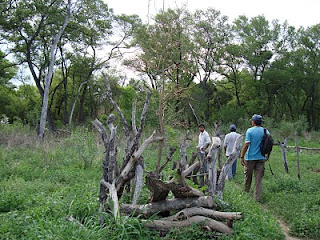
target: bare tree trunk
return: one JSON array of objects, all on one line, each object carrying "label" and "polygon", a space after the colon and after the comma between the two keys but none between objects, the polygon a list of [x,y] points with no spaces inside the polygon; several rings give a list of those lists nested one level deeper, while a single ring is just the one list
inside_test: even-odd
[{"label": "bare tree trunk", "polygon": [[230,168],[234,162],[238,158],[240,154],[243,137],[241,134],[236,140],[234,147],[232,152],[225,163],[220,174],[217,187],[217,196],[223,199],[223,192],[225,184],[225,180],[227,175]]},{"label": "bare tree trunk", "polygon": [[158,212],[177,210],[179,210],[188,207],[201,207],[212,208],[214,204],[213,201],[212,197],[204,196],[203,197],[195,198],[183,198],[166,200],[155,202],[150,203],[145,205],[139,205],[133,206],[130,204],[121,204],[120,211],[125,214],[131,215],[132,213],[135,217],[136,216],[140,214],[146,217],[149,217],[153,215]]},{"label": "bare tree trunk", "polygon": [[171,228],[187,227],[193,225],[191,224],[196,224],[202,226],[206,226],[210,228],[212,230],[227,234],[232,234],[234,230],[225,224],[207,217],[199,216],[194,216],[182,221],[155,220],[151,220],[145,221],[144,225],[152,229],[157,230],[164,230],[168,231]]},{"label": "bare tree trunk", "polygon": [[209,153],[207,157],[208,159],[208,176],[209,188],[208,190],[209,194],[213,196],[215,194],[216,190],[217,174],[216,167],[216,163],[218,150],[221,146],[221,142],[220,138],[216,137],[212,137],[212,144],[209,150]]},{"label": "bare tree trunk", "polygon": [[200,207],[193,207],[191,208],[186,208],[180,211],[174,215],[166,218],[163,218],[163,220],[177,221],[184,220],[193,216],[197,216],[198,215],[213,218],[217,220],[239,220],[243,217],[241,212],[222,212]]},{"label": "bare tree trunk", "polygon": [[136,180],[135,189],[133,197],[132,204],[134,206],[136,205],[141,191],[143,186],[143,166],[140,164],[136,164]]},{"label": "bare tree trunk", "polygon": [[43,98],[42,107],[39,130],[38,139],[39,140],[44,138],[44,134],[45,126],[47,118],[48,104],[49,91],[53,74],[53,70],[55,62],[56,56],[56,51],[58,42],[62,35],[66,27],[67,26],[72,15],[71,10],[71,0],[68,0],[67,14],[64,21],[63,25],[59,31],[54,38],[51,46],[50,55],[50,60],[48,70],[48,72],[45,77],[44,92]]},{"label": "bare tree trunk", "polygon": [[80,98],[79,115],[78,122],[80,124],[84,123],[84,104],[85,100],[88,87],[88,83],[86,80],[86,84],[85,82],[83,90],[81,97]]},{"label": "bare tree trunk", "polygon": [[76,104],[77,101],[80,94],[81,89],[83,84],[85,84],[88,82],[86,81],[84,82],[82,82],[79,87],[77,93],[76,98],[74,100],[71,110],[69,118],[69,127],[71,127],[72,121],[72,119],[74,111]]}]

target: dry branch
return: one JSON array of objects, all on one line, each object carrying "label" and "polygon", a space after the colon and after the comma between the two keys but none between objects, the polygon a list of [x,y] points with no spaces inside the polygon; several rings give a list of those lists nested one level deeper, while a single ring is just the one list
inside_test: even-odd
[{"label": "dry branch", "polygon": [[132,130],[135,136],[138,133],[136,125],[136,106],[137,100],[136,97],[132,103],[132,119],[131,117],[132,125]]},{"label": "dry branch", "polygon": [[101,135],[102,137],[103,143],[104,141],[104,146],[107,147],[109,143],[109,140],[107,132],[105,128],[101,122],[97,119],[95,119],[92,123],[93,125]]},{"label": "dry branch", "polygon": [[164,169],[168,162],[172,160],[172,157],[174,153],[176,150],[176,148],[175,147],[171,147],[167,156],[165,163],[160,167],[159,172],[160,174],[163,169]]},{"label": "dry branch", "polygon": [[103,185],[109,189],[109,191],[111,198],[113,202],[113,214],[115,218],[118,218],[119,214],[120,216],[119,208],[119,204],[117,192],[115,186],[115,182],[114,182],[111,184],[107,182],[103,179],[101,179],[100,182],[101,185]]},{"label": "dry branch", "polygon": [[212,208],[214,204],[212,197],[208,196],[202,196],[204,197],[194,198],[182,198],[166,200],[155,202],[150,203],[145,205],[139,205],[133,206],[129,204],[122,204],[120,207],[120,212],[129,215],[134,214],[132,215],[136,216],[140,214],[146,217],[149,217],[159,212],[177,210],[179,210],[190,207],[201,207]]},{"label": "dry branch", "polygon": [[112,93],[109,80],[107,76],[103,72],[102,74],[104,77],[106,82],[107,92],[107,96],[109,100],[109,101],[114,107],[118,113],[122,122],[124,126],[124,127],[125,134],[128,138],[130,134],[129,131],[129,126],[120,108],[116,102],[113,99]]},{"label": "dry branch", "polygon": [[144,221],[144,225],[152,229],[157,230],[163,230],[167,231],[171,228],[175,228],[186,227],[193,225],[191,224],[196,224],[202,226],[207,226],[211,228],[212,230],[227,234],[231,234],[233,233],[233,229],[229,227],[225,224],[215,220],[206,217],[200,216],[194,216],[182,221],[174,221],[160,220]]},{"label": "dry branch", "polygon": [[147,91],[145,100],[144,107],[141,114],[139,130],[133,132],[136,132],[132,141],[130,137],[128,137],[126,152],[125,150],[126,155],[124,158],[121,168],[121,172],[122,171],[130,160],[133,154],[137,149],[139,147],[139,143],[142,132],[144,128],[146,116],[150,102],[151,92],[149,91]]},{"label": "dry branch", "polygon": [[117,179],[116,184],[117,189],[118,191],[121,189],[128,178],[128,175],[131,170],[137,161],[141,156],[143,152],[147,147],[149,144],[155,141],[158,141],[163,140],[163,137],[155,137],[156,131],[154,131],[152,135],[147,139],[146,139],[137,151],[132,154],[132,156],[128,163],[126,165]]},{"label": "dry branch", "polygon": [[194,163],[186,169],[183,171],[183,174],[185,177],[191,174],[194,170],[200,166],[200,162],[199,161],[195,163]]},{"label": "dry branch", "polygon": [[200,207],[195,207],[191,208],[186,208],[180,211],[174,215],[166,218],[163,218],[163,220],[178,221],[184,220],[193,216],[200,215],[198,216],[203,216],[213,218],[217,220],[240,220],[242,216],[242,212],[222,212]]}]

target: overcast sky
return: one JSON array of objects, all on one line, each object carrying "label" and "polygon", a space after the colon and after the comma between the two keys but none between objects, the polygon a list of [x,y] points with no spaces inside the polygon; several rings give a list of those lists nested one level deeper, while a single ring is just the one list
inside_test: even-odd
[{"label": "overcast sky", "polygon": [[299,26],[308,27],[320,23],[320,0],[240,0],[105,0],[109,7],[113,8],[115,13],[119,14],[123,13],[128,14],[137,14],[146,22],[148,18],[148,11],[150,16],[155,15],[164,5],[165,9],[169,7],[171,8],[175,8],[175,6],[182,7],[185,5],[188,10],[193,11],[197,9],[206,9],[210,7],[220,11],[224,15],[228,16],[230,21],[236,18],[240,15],[245,15],[250,18],[259,15],[263,15],[270,21],[275,19],[279,19],[281,23],[286,20],[292,25],[298,28]]}]

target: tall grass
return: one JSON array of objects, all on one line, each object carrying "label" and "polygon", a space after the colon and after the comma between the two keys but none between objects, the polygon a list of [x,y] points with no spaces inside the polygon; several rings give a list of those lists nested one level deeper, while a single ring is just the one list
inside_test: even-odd
[{"label": "tall grass", "polygon": [[[105,214],[106,222],[106,228],[100,228],[98,208],[99,181],[101,177],[101,161],[104,155],[104,149],[97,134],[88,129],[80,128],[73,131],[70,137],[58,139],[49,135],[44,143],[40,145],[35,144],[35,133],[21,126],[0,126],[0,233],[1,239],[166,239],[204,239],[213,238],[214,234],[202,230],[197,226],[180,229],[174,229],[164,236],[143,227],[139,218],[131,218],[123,216],[119,219],[120,224],[116,224],[112,216]],[[235,234],[230,237],[220,236],[224,239],[283,239],[284,237],[275,219],[270,213],[263,210],[260,205],[255,203],[250,194],[244,194],[241,187],[242,177],[239,170],[234,181],[228,182],[226,186],[225,199],[231,205],[224,210],[243,212],[243,219],[234,223]],[[317,193],[317,188],[310,185],[319,183],[312,175],[307,178],[305,171],[309,173],[316,164],[316,160],[301,158],[302,163],[311,162],[303,167],[302,178],[307,180],[306,185],[310,195],[303,195],[307,200],[304,204],[305,208],[300,209],[302,220],[293,220],[292,228],[296,235],[313,236],[318,236],[316,230],[312,230],[318,221],[316,217],[309,220],[308,212],[313,213],[318,210],[316,200],[312,199],[311,193]],[[266,173],[264,196],[264,200],[268,208],[273,209],[273,213],[278,215],[286,220],[291,215],[280,211],[274,203],[288,198],[283,192],[285,188],[293,194],[306,188],[303,184],[298,187],[294,180],[288,181],[281,178],[281,162],[273,165],[274,170],[279,176],[277,181],[282,184],[277,185],[274,178]],[[157,145],[151,145],[144,154],[146,171],[151,171],[155,169],[157,158]],[[146,203],[150,195],[145,186],[138,203]],[[173,175],[170,163],[163,174],[164,179]],[[183,137],[184,133],[171,130],[170,135]],[[70,223],[64,219],[68,216],[72,216],[78,221]],[[189,157],[196,144],[195,140],[187,151]],[[122,201],[130,201],[132,196],[127,194],[123,196]],[[293,156],[289,157],[289,169],[293,168]],[[173,160],[179,160],[179,150],[173,155]],[[178,141],[168,140],[167,144],[177,144]],[[277,153],[274,158],[279,158],[281,154]],[[196,139],[197,132],[192,135]]]}]

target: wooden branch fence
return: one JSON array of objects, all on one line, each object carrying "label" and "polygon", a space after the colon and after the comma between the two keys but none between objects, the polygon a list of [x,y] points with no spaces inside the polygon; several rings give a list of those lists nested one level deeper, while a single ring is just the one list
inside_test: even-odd
[{"label": "wooden branch fence", "polygon": [[[296,131],[295,134],[295,146],[293,146],[287,145],[288,139],[289,138],[285,138],[283,142],[278,139],[278,144],[273,144],[275,145],[279,145],[282,151],[283,161],[284,167],[287,174],[289,172],[287,160],[287,149],[295,149],[296,153],[297,165],[297,176],[299,180],[301,180],[300,165],[300,154],[301,150],[307,150],[316,151],[320,151],[320,148],[316,148],[304,147],[298,146],[298,136]],[[270,169],[272,172],[271,168]]]}]

